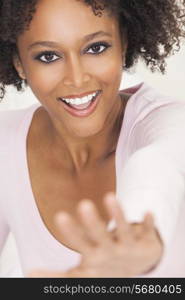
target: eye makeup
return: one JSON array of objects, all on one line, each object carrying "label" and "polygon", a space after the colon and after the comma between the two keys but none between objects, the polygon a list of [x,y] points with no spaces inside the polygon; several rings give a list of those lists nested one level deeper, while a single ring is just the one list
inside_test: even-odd
[{"label": "eye makeup", "polygon": [[[61,58],[59,54],[57,52],[50,50],[46,50],[41,52],[34,56],[34,60],[36,60],[46,64],[52,63],[60,59]],[[87,47],[86,48],[83,52],[91,55],[100,55],[104,52],[109,48],[113,46],[110,43],[106,42],[100,42],[102,41],[94,43]],[[91,49],[94,52],[87,52]],[[96,50],[98,49],[102,49],[100,52]],[[54,61],[53,58],[53,57],[55,57]],[[45,56],[45,59],[41,59],[44,58]],[[102,48],[103,46],[103,50]]]}]

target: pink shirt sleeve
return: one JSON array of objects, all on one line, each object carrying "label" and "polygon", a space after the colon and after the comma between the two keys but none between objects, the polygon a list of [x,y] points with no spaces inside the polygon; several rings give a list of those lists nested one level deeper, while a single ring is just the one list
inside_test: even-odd
[{"label": "pink shirt sleeve", "polygon": [[2,210],[0,207],[0,255],[1,253],[6,240],[9,233],[9,227],[4,218],[2,214]]},{"label": "pink shirt sleeve", "polygon": [[0,253],[1,253],[10,229],[9,230],[8,220],[11,207],[9,207],[9,201],[7,201],[9,196],[9,193],[13,187],[13,183],[10,178],[10,157],[14,150],[12,146],[12,138],[11,129],[15,126],[12,120],[14,120],[14,113],[12,113],[7,111],[3,111],[1,112],[0,113]]},{"label": "pink shirt sleeve", "polygon": [[[184,137],[185,129],[185,103],[177,102],[156,107],[143,117],[137,120],[129,134],[128,143],[127,161],[121,171],[120,176],[120,181],[118,194],[127,218],[131,222],[140,222],[146,212],[152,212],[154,216],[156,226],[164,244],[164,252],[162,260],[163,262],[173,243],[174,236],[179,234],[181,230],[177,227],[179,217],[183,210],[185,216],[185,141]],[[159,265],[153,272],[147,274],[147,276],[154,276],[159,272],[163,264]]]},{"label": "pink shirt sleeve", "polygon": [[[124,196],[124,204],[129,219],[140,221],[143,216],[144,212],[149,211],[153,212],[158,226],[164,242],[168,242],[177,220],[182,201],[185,201],[185,140],[183,137],[185,130],[185,104],[182,103],[178,104],[172,104],[167,107],[162,107],[153,111],[140,122],[135,127],[130,138],[130,156],[122,173],[122,192]],[[135,209],[133,211],[133,205]],[[128,197],[129,201],[126,200]]]}]

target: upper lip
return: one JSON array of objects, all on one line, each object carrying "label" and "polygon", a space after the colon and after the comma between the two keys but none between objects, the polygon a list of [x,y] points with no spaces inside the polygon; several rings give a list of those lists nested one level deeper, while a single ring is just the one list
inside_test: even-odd
[{"label": "upper lip", "polygon": [[99,93],[99,90],[95,90],[91,92],[82,93],[84,94],[74,95],[70,95],[62,97],[62,98],[66,99],[71,98],[81,98],[94,93],[98,91]]}]

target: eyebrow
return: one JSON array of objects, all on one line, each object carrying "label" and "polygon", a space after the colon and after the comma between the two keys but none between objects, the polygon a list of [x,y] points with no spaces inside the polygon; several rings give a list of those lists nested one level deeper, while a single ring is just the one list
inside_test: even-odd
[{"label": "eyebrow", "polygon": [[[59,46],[58,43],[51,41],[37,41],[28,46],[28,50],[29,50],[34,47],[39,46],[45,46],[53,48],[51,47],[57,47]],[[84,42],[87,42],[93,39],[98,36],[107,36],[112,37],[111,33],[103,31],[97,31],[99,32],[92,33],[88,35],[86,35],[83,39]]]}]

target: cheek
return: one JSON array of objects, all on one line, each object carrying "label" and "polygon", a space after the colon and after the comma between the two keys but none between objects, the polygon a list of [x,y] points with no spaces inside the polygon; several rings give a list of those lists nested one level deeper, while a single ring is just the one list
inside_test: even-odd
[{"label": "cheek", "polygon": [[121,80],[122,74],[122,62],[117,58],[113,59],[112,57],[110,60],[103,64],[101,64],[101,67],[97,65],[93,67],[94,74],[98,75],[99,79],[106,84],[114,85],[116,82]]},{"label": "cheek", "polygon": [[34,93],[45,95],[52,93],[55,89],[58,83],[59,79],[59,78],[56,71],[55,73],[55,70],[51,70],[51,67],[47,66],[46,67],[38,68],[35,67],[29,70],[28,69],[28,73],[27,80],[30,87]]}]

